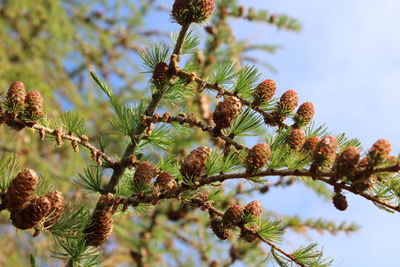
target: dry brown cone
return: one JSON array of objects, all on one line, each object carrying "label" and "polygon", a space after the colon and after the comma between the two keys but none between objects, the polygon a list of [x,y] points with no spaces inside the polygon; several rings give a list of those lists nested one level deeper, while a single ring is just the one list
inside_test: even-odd
[{"label": "dry brown cone", "polygon": [[388,157],[391,151],[391,145],[389,141],[385,139],[381,139],[377,141],[376,141],[370,150],[369,153],[371,157],[375,157],[378,159],[384,159]]},{"label": "dry brown cone", "polygon": [[258,239],[257,230],[258,232],[259,228],[258,226],[253,226],[249,227],[247,228],[249,229],[241,228],[241,230],[239,238],[244,240],[250,243],[251,243]]},{"label": "dry brown cone", "polygon": [[338,210],[343,211],[347,209],[348,205],[346,198],[343,194],[339,193],[336,193],[333,198],[332,200],[334,205]]},{"label": "dry brown cone", "polygon": [[186,178],[190,179],[194,178],[195,179],[205,175],[206,171],[205,165],[206,163],[207,158],[210,156],[212,151],[211,148],[201,146],[190,152],[190,153],[184,160],[181,165],[180,173]]},{"label": "dry brown cone", "polygon": [[356,165],[358,164],[360,157],[360,152],[358,148],[353,146],[349,146],[344,149],[340,154],[337,159],[336,164],[337,173],[348,174],[354,170]]},{"label": "dry brown cone", "polygon": [[321,139],[319,137],[315,136],[310,136],[312,137],[307,138],[302,148],[303,151],[306,152],[313,153]]},{"label": "dry brown cone", "polygon": [[318,144],[314,152],[314,155],[317,160],[332,160],[334,159],[336,155],[336,151],[338,147],[338,143],[336,138],[333,136],[325,136]]},{"label": "dry brown cone", "polygon": [[169,77],[169,72],[168,74],[169,68],[169,67],[167,63],[163,62],[158,62],[153,72],[153,79],[155,83],[160,84],[164,83],[164,82],[168,81]]},{"label": "dry brown cone", "polygon": [[242,218],[243,208],[240,204],[236,204],[234,205],[233,205],[225,211],[225,212],[222,219],[223,219],[223,223],[226,228],[233,228],[242,222]]},{"label": "dry brown cone", "polygon": [[158,176],[154,184],[159,187],[163,191],[167,191],[172,189],[176,187],[177,184],[175,180],[171,175],[170,173],[166,172],[161,172]]},{"label": "dry brown cone", "polygon": [[247,172],[252,173],[258,170],[259,170],[267,164],[269,159],[271,155],[271,149],[269,145],[265,143],[259,143],[254,146],[254,147],[250,149],[246,158],[246,163],[247,167],[246,168]]},{"label": "dry brown cone", "polygon": [[47,228],[51,226],[58,221],[65,207],[65,203],[64,198],[61,192],[57,190],[53,190],[46,195],[49,199],[51,203],[51,209],[49,214],[49,218],[44,222],[44,227]]},{"label": "dry brown cone", "polygon": [[133,178],[133,183],[136,184],[142,183],[148,185],[155,176],[156,174],[156,170],[153,164],[149,162],[141,162],[137,165]]},{"label": "dry brown cone", "polygon": [[296,151],[300,150],[305,142],[306,137],[304,131],[300,129],[294,129],[289,135],[287,139],[287,142],[291,150],[295,150]]},{"label": "dry brown cone", "polygon": [[227,229],[224,226],[221,218],[213,218],[210,223],[210,227],[214,233],[219,239],[224,240],[228,239],[231,236],[231,232]]},{"label": "dry brown cone", "polygon": [[260,217],[262,213],[263,209],[263,206],[261,202],[257,200],[254,200],[247,204],[244,209],[244,214],[249,215],[256,217]]},{"label": "dry brown cone", "polygon": [[213,119],[216,125],[217,130],[218,129],[225,129],[231,127],[233,122],[242,110],[242,104],[240,100],[236,97],[234,96],[227,96],[223,101],[219,102],[213,114]]},{"label": "dry brown cone", "polygon": [[23,230],[35,227],[47,216],[49,215],[52,206],[50,201],[47,196],[41,196],[36,198],[32,201],[28,207],[20,212],[12,212],[10,217],[14,226],[18,228]]},{"label": "dry brown cone", "polygon": [[112,193],[107,195],[103,195],[101,196],[96,208],[96,212],[93,215],[89,226],[84,231],[86,236],[87,244],[93,246],[97,247],[102,245],[106,242],[110,235],[112,231],[112,225],[113,221],[112,219],[113,211],[112,213],[113,203],[113,197]]},{"label": "dry brown cone", "polygon": [[31,201],[35,198],[35,192],[39,178],[37,174],[34,170],[29,169],[25,169],[19,173],[12,181],[5,195],[6,206],[9,211],[13,213],[17,213],[23,210],[30,205]]}]

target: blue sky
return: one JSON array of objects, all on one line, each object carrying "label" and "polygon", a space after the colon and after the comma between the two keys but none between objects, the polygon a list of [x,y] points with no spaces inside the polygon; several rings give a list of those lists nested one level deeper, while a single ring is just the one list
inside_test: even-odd
[{"label": "blue sky", "polygon": [[[394,154],[400,153],[400,127],[396,122],[400,109],[400,86],[398,81],[400,77],[400,15],[400,2],[392,0],[369,1],[365,0],[344,1],[288,0],[270,1],[259,0],[242,2],[247,6],[263,7],[274,13],[286,13],[299,19],[303,24],[303,33],[297,34],[280,31],[262,24],[251,24],[241,20],[233,23],[236,33],[241,37],[251,37],[253,41],[262,43],[281,44],[284,48],[275,55],[260,54],[279,70],[274,74],[264,69],[264,77],[275,79],[281,93],[289,88],[299,92],[300,102],[310,101],[314,103],[316,110],[315,120],[319,124],[326,122],[330,130],[336,133],[345,132],[351,137],[359,137],[367,150],[377,139],[384,138],[389,139],[392,143]],[[344,220],[357,223],[363,227],[359,232],[350,236],[342,234],[335,236],[314,234],[310,235],[323,246],[326,255],[332,256],[335,260],[334,266],[351,267],[374,267],[378,266],[393,267],[399,266],[397,259],[397,241],[400,237],[398,226],[399,215],[383,212],[365,199],[347,193],[349,208],[344,212],[337,211],[331,204],[325,202],[310,191],[299,186],[283,190],[273,190],[269,193],[260,197],[266,206],[285,214],[295,214],[304,218],[313,217],[322,217],[340,222]],[[309,242],[294,235],[289,235],[286,241],[289,249]],[[151,22],[169,29],[174,26],[165,24],[165,17],[159,17]],[[173,1],[165,1],[166,6]]]}]

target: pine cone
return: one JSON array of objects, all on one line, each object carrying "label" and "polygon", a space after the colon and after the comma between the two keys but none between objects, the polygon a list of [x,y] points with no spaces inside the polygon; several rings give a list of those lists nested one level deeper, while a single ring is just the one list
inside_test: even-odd
[{"label": "pine cone", "polygon": [[226,228],[233,228],[242,222],[242,216],[243,208],[241,205],[237,204],[233,205],[225,211],[225,212],[222,219],[223,219],[223,223]]},{"label": "pine cone", "polygon": [[24,83],[20,81],[19,81],[12,83],[8,90],[7,95],[7,101],[13,104],[18,104],[22,105],[24,103],[26,92]]},{"label": "pine cone", "polygon": [[169,79],[168,70],[169,72],[169,67],[167,63],[163,62],[159,62],[156,66],[153,73],[153,79],[157,84],[161,84],[165,82]]},{"label": "pine cone", "polygon": [[205,166],[207,158],[211,155],[212,150],[210,148],[202,146],[203,147],[199,147],[192,151],[190,153],[184,160],[181,165],[180,173],[181,171],[181,173],[184,177],[189,179],[194,178],[198,178],[204,175],[205,175],[206,171]]},{"label": "pine cone", "polygon": [[276,92],[276,85],[275,81],[271,79],[266,79],[268,80],[265,80],[257,86],[254,93],[256,101],[257,102],[267,102],[272,99]]},{"label": "pine cone", "polygon": [[341,211],[343,211],[347,209],[348,205],[347,201],[345,196],[340,193],[336,193],[333,198],[333,203],[336,208]]},{"label": "pine cone", "polygon": [[314,116],[314,107],[312,103],[310,102],[304,102],[298,109],[295,118],[295,125],[298,127],[303,126],[301,125],[309,124],[312,120]]},{"label": "pine cone", "polygon": [[216,218],[212,220],[211,221],[210,226],[212,230],[217,237],[222,240],[224,240],[228,239],[231,235],[230,231],[224,227],[222,220],[220,218]]},{"label": "pine cone", "polygon": [[172,16],[175,21],[181,25],[184,25],[190,23],[200,23],[208,19],[212,15],[214,7],[214,0],[175,0],[172,11]]},{"label": "pine cone", "polygon": [[334,136],[325,136],[318,144],[315,150],[314,154],[317,160],[328,160],[330,161],[334,159],[336,155],[336,151],[338,146],[338,142]]},{"label": "pine cone", "polygon": [[307,138],[303,146],[302,150],[306,152],[314,152],[318,144],[321,140],[319,137],[315,136],[310,136],[312,137]]},{"label": "pine cone", "polygon": [[166,191],[171,190],[176,187],[177,184],[174,178],[167,172],[161,172],[158,176],[154,184],[159,187],[162,191]]},{"label": "pine cone", "polygon": [[113,224],[112,215],[112,203],[113,197],[112,193],[107,195],[103,195],[101,196],[97,205],[97,211],[93,215],[89,226],[84,231],[86,238],[88,246],[89,245],[97,247],[102,245],[106,242],[110,235],[112,231],[112,222]]},{"label": "pine cone", "polygon": [[287,111],[288,112],[293,112],[296,107],[297,107],[298,103],[298,93],[293,90],[289,90],[285,92],[281,97],[278,104],[278,110],[282,111],[283,110]]},{"label": "pine cone", "polygon": [[44,223],[44,227],[49,227],[56,223],[60,218],[63,211],[65,207],[65,203],[64,198],[61,192],[57,190],[54,190],[46,194],[51,203],[51,209],[49,213],[49,217]]},{"label": "pine cone", "polygon": [[244,214],[249,215],[256,217],[260,217],[262,213],[263,209],[263,206],[261,202],[257,200],[254,200],[247,204],[244,209]]},{"label": "pine cone", "polygon": [[354,169],[358,162],[360,158],[360,153],[358,148],[353,146],[348,146],[350,147],[346,147],[338,157],[337,159],[336,166],[338,172],[346,174],[350,172]]},{"label": "pine cone", "polygon": [[240,100],[236,97],[234,96],[227,96],[223,101],[219,102],[213,114],[213,119],[216,125],[216,128],[221,129],[230,128],[233,122],[242,110],[242,104]]},{"label": "pine cone", "polygon": [[379,139],[381,140],[376,141],[373,146],[369,151],[370,155],[378,157],[379,159],[383,159],[389,156],[389,155],[391,151],[391,146],[388,140],[384,139]]},{"label": "pine cone", "polygon": [[156,172],[155,168],[153,164],[149,162],[140,162],[136,168],[133,178],[133,183],[136,184],[142,183],[147,185],[151,183],[151,180],[155,177],[156,173]]},{"label": "pine cone", "polygon": [[292,150],[300,150],[305,142],[306,137],[304,131],[300,129],[294,129],[290,134],[288,137],[287,141],[289,146]]},{"label": "pine cone", "polygon": [[247,171],[251,173],[257,170],[259,170],[267,164],[269,159],[271,155],[271,150],[269,145],[265,143],[258,143],[260,144],[256,144],[253,148],[249,150],[246,160],[247,167]]},{"label": "pine cone", "polygon": [[37,225],[47,216],[49,215],[51,208],[51,203],[48,197],[44,196],[35,198],[28,207],[20,212],[13,212],[10,217],[14,226],[18,228],[23,230],[35,227]]},{"label": "pine cone", "polygon": [[357,165],[358,168],[361,169],[366,169],[368,167],[369,163],[369,159],[366,157],[365,157],[361,159]]},{"label": "pine cone", "polygon": [[257,226],[248,227],[248,229],[242,228],[241,229],[240,236],[239,238],[244,240],[250,243],[251,243],[258,239],[257,232],[259,230]]},{"label": "pine cone", "polygon": [[36,197],[34,196],[39,177],[35,171],[30,169],[25,169],[19,173],[12,181],[5,195],[6,206],[8,210],[12,213],[16,213],[21,211],[29,206],[30,202]]},{"label": "pine cone", "polygon": [[41,117],[43,114],[43,108],[44,102],[43,98],[40,93],[41,92],[35,91],[31,91],[26,94],[25,101],[26,106],[25,109],[26,114],[33,118]]}]

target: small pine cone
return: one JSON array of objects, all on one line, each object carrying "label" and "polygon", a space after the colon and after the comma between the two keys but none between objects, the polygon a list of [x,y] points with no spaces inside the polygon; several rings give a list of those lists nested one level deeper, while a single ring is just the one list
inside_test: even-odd
[{"label": "small pine cone", "polygon": [[242,228],[241,229],[240,236],[239,238],[244,240],[250,243],[251,243],[258,239],[257,232],[259,230],[257,226],[248,227],[248,229]]},{"label": "small pine cone", "polygon": [[169,67],[167,63],[163,62],[158,62],[153,72],[153,79],[157,84],[161,84],[167,81],[169,77],[168,73],[169,69]]},{"label": "small pine cone", "polygon": [[26,93],[26,91],[24,83],[20,81],[16,81],[18,82],[13,82],[9,88],[7,94],[7,99],[10,103],[17,104],[23,104],[25,99]]},{"label": "small pine cone", "polygon": [[98,210],[100,211],[96,211],[96,212],[92,218],[91,223],[89,227],[85,229],[85,233],[87,242],[89,245],[97,247],[102,245],[106,242],[110,235],[112,231],[112,222],[113,224],[112,216],[111,212],[103,210]]},{"label": "small pine cone", "polygon": [[288,137],[287,142],[289,146],[292,150],[300,150],[303,146],[305,142],[306,137],[304,131],[300,129],[294,129],[290,134]]},{"label": "small pine cone", "polygon": [[5,199],[7,208],[11,213],[15,213],[19,212],[28,207],[30,203],[35,197],[34,195],[39,178],[37,174],[34,170],[29,169],[25,169],[19,173],[12,181],[5,195]]},{"label": "small pine cone", "polygon": [[257,86],[254,93],[256,100],[256,101],[265,102],[266,102],[272,99],[276,92],[276,85],[275,81],[271,79],[266,79],[268,80],[265,80]]},{"label": "small pine cone", "polygon": [[46,194],[51,203],[51,209],[49,213],[49,217],[44,223],[44,227],[46,227],[46,228],[51,226],[59,220],[63,211],[65,207],[65,203],[64,198],[61,192],[57,190],[54,190]]},{"label": "small pine cone", "polygon": [[171,190],[176,187],[177,184],[175,180],[171,175],[170,173],[166,172],[161,172],[158,176],[154,184],[160,187],[162,191],[166,191]]},{"label": "small pine cone", "polygon": [[244,209],[244,214],[249,215],[256,217],[260,217],[262,213],[263,209],[263,206],[261,202],[257,200],[254,200],[247,204]]},{"label": "small pine cone", "polygon": [[377,141],[376,141],[373,146],[370,150],[369,153],[381,159],[388,157],[391,151],[391,146],[389,141],[385,139],[381,139]]},{"label": "small pine cone", "polygon": [[113,197],[112,193],[107,195],[103,195],[101,196],[97,205],[97,211],[93,215],[90,223],[84,231],[87,243],[89,245],[97,247],[102,245],[106,242],[112,231],[112,225],[113,221],[112,219],[113,211],[112,213],[113,207],[112,203]]},{"label": "small pine cone", "polygon": [[197,148],[190,152],[190,153],[184,160],[181,165],[181,167],[180,171],[183,176],[190,179],[193,178],[198,178],[204,175],[206,171],[205,166],[207,158],[211,155],[212,150],[210,148],[202,146]]},{"label": "small pine cone", "polygon": [[48,216],[51,210],[51,203],[48,197],[42,196],[34,199],[27,208],[22,211],[18,213],[11,213],[10,217],[14,226],[18,228],[23,230],[35,227],[37,225],[47,216]]},{"label": "small pine cone", "polygon": [[314,107],[312,103],[310,102],[304,102],[298,109],[295,117],[296,123],[296,125],[301,126],[299,125],[307,124],[311,122],[314,116]]},{"label": "small pine cone", "polygon": [[133,178],[133,182],[137,184],[139,183],[148,184],[146,185],[150,184],[151,180],[155,177],[156,173],[156,172],[155,168],[153,164],[149,162],[140,162],[136,168]]},{"label": "small pine cone", "polygon": [[362,192],[369,189],[376,184],[378,179],[377,178],[375,175],[372,175],[365,177],[366,176],[356,177],[353,178],[351,187],[358,192]]},{"label": "small pine cone", "polygon": [[365,157],[361,159],[357,165],[358,168],[361,169],[366,169],[368,167],[369,163],[369,159],[366,157]]},{"label": "small pine cone", "polygon": [[247,170],[247,171],[251,173],[252,172],[260,169],[267,164],[269,159],[271,155],[271,150],[269,145],[265,143],[260,143],[255,145],[252,149],[250,149],[246,158]]},{"label": "small pine cone", "polygon": [[29,116],[39,117],[43,115],[43,109],[44,101],[42,95],[37,91],[31,91],[27,93],[25,98],[26,110],[27,114],[31,115]]},{"label": "small pine cone", "polygon": [[237,204],[233,205],[226,210],[223,216],[223,223],[226,228],[233,228],[242,222],[242,216],[243,208],[241,205]]},{"label": "small pine cone", "polygon": [[288,90],[282,95],[279,101],[278,108],[279,110],[283,110],[283,109],[289,112],[293,112],[296,107],[297,107],[298,103],[298,93],[293,90]]},{"label": "small pine cone", "polygon": [[210,226],[211,228],[214,233],[219,239],[224,240],[228,239],[231,235],[230,231],[224,227],[222,220],[220,218],[216,218],[212,220],[211,219]]},{"label": "small pine cone", "polygon": [[345,196],[340,193],[336,193],[333,198],[333,203],[336,208],[341,211],[343,211],[347,209],[348,205],[347,201]]},{"label": "small pine cone", "polygon": [[341,173],[346,173],[344,174],[351,172],[355,167],[359,161],[360,157],[360,152],[358,148],[353,146],[349,146],[344,149],[338,157],[337,159],[336,166],[337,170]]},{"label": "small pine cone", "polygon": [[317,160],[332,160],[335,158],[338,145],[337,139],[333,136],[324,136],[318,144],[314,152],[314,154]]},{"label": "small pine cone", "polygon": [[227,96],[223,101],[219,102],[213,114],[213,119],[216,125],[216,128],[221,129],[230,128],[233,122],[242,110],[242,104],[240,100],[236,97],[234,96]]},{"label": "small pine cone", "polygon": [[175,0],[172,11],[172,16],[175,21],[181,25],[185,25],[189,23],[200,23],[208,19],[212,15],[214,8],[214,0]]},{"label": "small pine cone", "polygon": [[315,136],[312,136],[306,139],[304,144],[302,150],[306,152],[314,152],[318,144],[321,140],[319,137]]}]

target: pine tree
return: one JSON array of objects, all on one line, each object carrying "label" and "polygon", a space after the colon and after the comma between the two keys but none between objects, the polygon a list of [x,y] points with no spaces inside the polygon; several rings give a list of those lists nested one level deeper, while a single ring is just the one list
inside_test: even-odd
[{"label": "pine tree", "polygon": [[[176,0],[160,7],[153,0],[123,1],[0,0],[0,49],[7,52],[1,59],[0,86],[4,87],[0,108],[1,154],[0,161],[1,231],[10,226],[30,234],[6,235],[0,242],[5,249],[0,255],[6,266],[28,266],[27,253],[32,267],[40,264],[74,266],[161,266],[165,265],[204,266],[228,266],[239,259],[249,266],[264,266],[266,248],[268,253],[267,261],[283,266],[332,266],[332,259],[323,255],[320,244],[314,243],[289,251],[285,250],[283,235],[288,228],[304,234],[305,229],[331,233],[356,231],[358,227],[353,223],[337,225],[329,220],[317,219],[302,220],[295,216],[274,215],[272,205],[263,207],[259,200],[241,202],[257,193],[267,193],[271,187],[291,186],[295,182],[304,183],[332,201],[332,206],[344,212],[351,203],[344,195],[355,194],[390,212],[400,212],[399,159],[392,155],[390,142],[384,139],[379,140],[364,152],[359,141],[330,133],[324,126],[316,127],[312,121],[317,112],[311,102],[297,103],[301,90],[286,90],[260,72],[256,66],[266,63],[248,56],[247,52],[256,49],[272,53],[277,47],[272,45],[252,45],[237,40],[228,19],[242,19],[261,22],[278,29],[297,32],[302,28],[296,20],[288,16],[241,6],[237,0]],[[149,11],[167,12],[179,28],[169,41],[165,35],[168,29],[149,29],[144,25]],[[258,136],[260,143],[250,147],[245,136]],[[186,245],[185,251],[174,245],[178,241]],[[196,251],[197,258],[186,250]],[[274,184],[271,177],[280,177]],[[3,257],[7,252],[14,257]],[[31,247],[19,246],[23,242]]]}]

